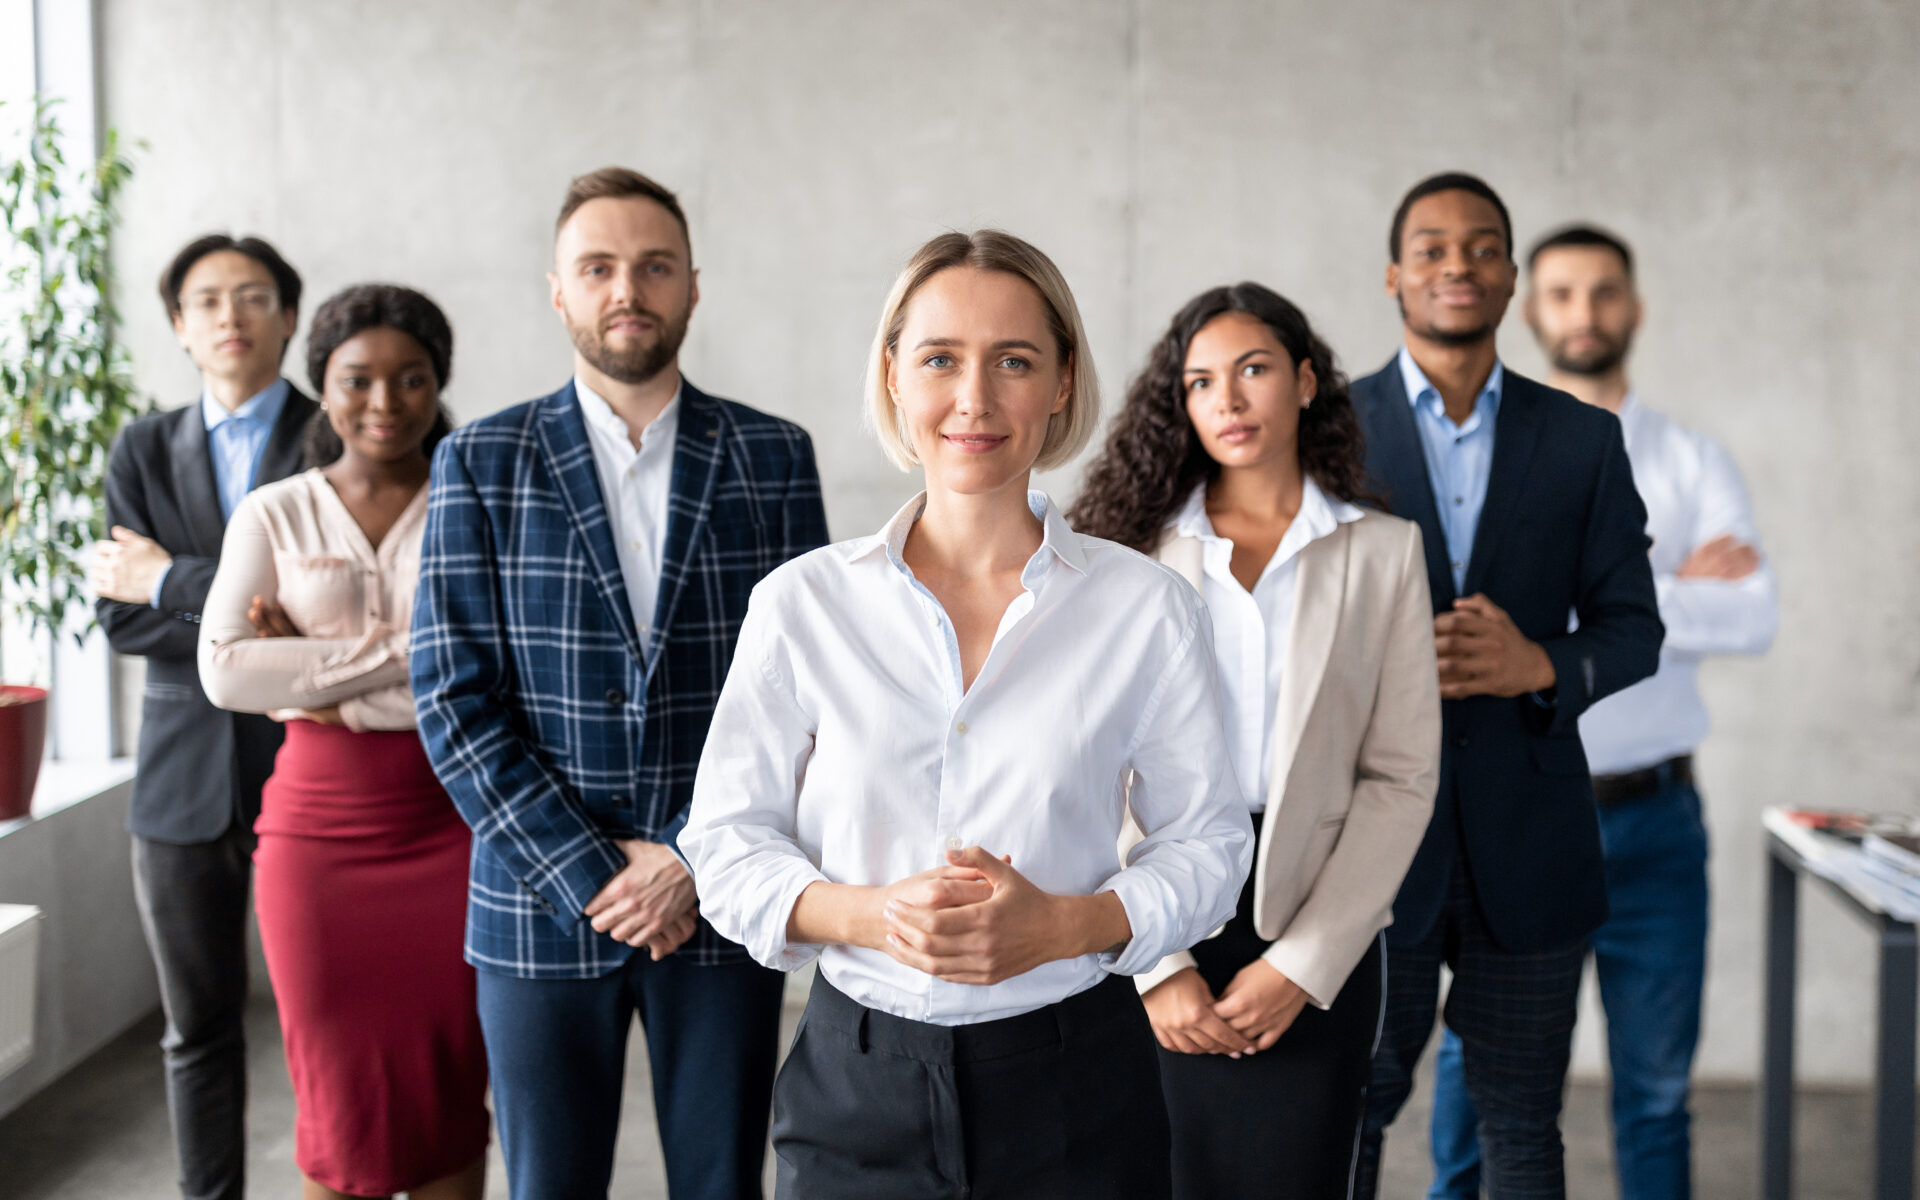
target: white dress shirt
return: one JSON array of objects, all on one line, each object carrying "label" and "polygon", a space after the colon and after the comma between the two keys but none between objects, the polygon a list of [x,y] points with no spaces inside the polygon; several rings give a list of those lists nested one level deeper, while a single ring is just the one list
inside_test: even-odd
[{"label": "white dress shirt", "polygon": [[1675,572],[1693,549],[1726,534],[1760,547],[1744,482],[1731,457],[1712,439],[1676,424],[1629,395],[1620,414],[1633,479],[1647,510],[1651,560],[1660,615],[1667,630],[1655,675],[1597,703],[1579,718],[1579,729],[1594,774],[1614,774],[1637,770],[1694,750],[1709,732],[1709,718],[1698,687],[1698,665],[1707,654],[1763,654],[1772,643],[1778,620],[1776,579],[1768,561],[1742,580],[1679,579]]},{"label": "white dress shirt", "polygon": [[573,382],[589,435],[589,443],[608,516],[610,530],[642,645],[654,620],[667,526],[672,468],[681,394],[680,389],[642,432],[640,449],[634,450],[626,422],[613,411],[608,402],[577,377]]},{"label": "white dress shirt", "polygon": [[1243,782],[1250,809],[1263,810],[1269,793],[1277,704],[1288,655],[1290,630],[1299,586],[1297,556],[1304,547],[1363,514],[1356,506],[1328,498],[1309,476],[1303,484],[1300,508],[1250,592],[1231,573],[1234,542],[1217,534],[1205,510],[1205,484],[1196,489],[1174,521],[1174,533],[1199,539],[1202,547],[1202,596],[1210,616],[1221,684],[1226,726],[1236,777]]},{"label": "white dress shirt", "polygon": [[[960,1025],[1011,1016],[1063,1000],[1114,973],[1134,975],[1201,938],[1231,915],[1252,860],[1251,828],[1228,758],[1210,637],[1200,597],[1172,571],[1122,546],[1075,533],[1043,493],[1030,492],[1030,504],[1045,530],[972,687],[964,690],[956,632],[941,606],[905,565],[902,551],[925,497],[910,502],[878,534],[816,550],[777,569],[756,586],[702,758],[681,848],[693,866],[704,916],[766,966],[790,971],[816,958],[832,985],[865,1006],[926,1023]],[[815,881],[882,886],[944,864],[944,851],[975,844],[1002,856],[1039,888],[1064,895],[1114,891],[1128,915],[1133,937],[1118,950],[1048,963],[991,987],[940,981],[873,949],[788,943],[787,924],[798,894]],[[1125,813],[1122,780],[1137,771],[1130,802],[1146,836],[1117,871],[1115,848]]]}]

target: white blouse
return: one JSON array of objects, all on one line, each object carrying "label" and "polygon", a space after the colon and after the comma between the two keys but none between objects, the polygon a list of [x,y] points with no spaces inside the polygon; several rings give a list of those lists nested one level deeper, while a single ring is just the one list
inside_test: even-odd
[{"label": "white blouse", "polygon": [[[428,487],[423,485],[376,549],[321,471],[315,468],[249,492],[226,527],[219,567],[202,612],[198,667],[203,686],[215,706],[235,711],[292,715],[294,711],[337,706],[347,727],[357,730],[405,730],[417,727],[408,679],[408,635],[427,510]],[[304,637],[260,638],[246,616],[254,595],[279,604]]]},{"label": "white blouse", "polygon": [[[816,550],[770,573],[755,590],[703,754],[681,848],[694,868],[704,916],[766,966],[790,971],[816,958],[828,981],[862,1005],[922,1022],[954,1026],[1010,1016],[1060,1001],[1115,973],[1133,975],[1200,939],[1230,916],[1252,860],[1251,823],[1228,760],[1208,625],[1199,597],[1173,572],[1123,546],[1074,533],[1043,493],[1028,496],[1045,532],[971,688],[963,691],[957,637],[944,609],[903,563],[902,550],[925,496],[910,502],[876,535]],[[814,881],[881,886],[944,864],[945,850],[973,844],[1002,856],[1038,887],[1061,895],[1114,891],[1127,913],[1133,937],[1117,951],[1048,963],[991,987],[943,982],[869,948],[788,944],[786,927],[797,896]],[[1122,783],[1130,768],[1137,773],[1130,800],[1145,837],[1118,870],[1114,850],[1126,809]]]},{"label": "white blouse", "polygon": [[1331,499],[1308,477],[1303,480],[1301,506],[1250,592],[1232,574],[1233,541],[1217,534],[1205,510],[1205,486],[1198,487],[1171,526],[1174,534],[1198,538],[1202,547],[1202,595],[1210,616],[1222,686],[1225,719],[1236,777],[1242,782],[1251,810],[1264,810],[1269,796],[1278,699],[1289,652],[1289,638],[1299,586],[1298,555],[1310,543],[1361,517],[1361,510],[1351,504]]}]

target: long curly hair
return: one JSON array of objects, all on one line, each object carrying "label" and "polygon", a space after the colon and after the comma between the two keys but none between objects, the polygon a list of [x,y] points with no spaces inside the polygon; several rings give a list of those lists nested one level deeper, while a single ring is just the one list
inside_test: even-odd
[{"label": "long curly hair", "polygon": [[1218,477],[1220,466],[1206,451],[1187,414],[1183,377],[1188,349],[1194,336],[1211,320],[1226,313],[1247,313],[1267,324],[1297,367],[1310,360],[1318,383],[1315,397],[1299,417],[1298,450],[1301,467],[1326,494],[1384,510],[1386,502],[1367,488],[1362,429],[1349,395],[1349,381],[1337,366],[1332,352],[1298,307],[1274,291],[1254,282],[1208,289],[1186,304],[1150,352],[1145,368],[1133,380],[1103,448],[1086,473],[1085,487],[1067,515],[1076,530],[1151,553],[1162,540],[1165,527],[1198,485]]}]

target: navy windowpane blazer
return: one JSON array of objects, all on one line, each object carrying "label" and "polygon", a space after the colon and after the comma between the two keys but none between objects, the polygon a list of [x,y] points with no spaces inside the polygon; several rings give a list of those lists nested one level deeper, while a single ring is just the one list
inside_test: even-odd
[{"label": "navy windowpane blazer", "polygon": [[[582,908],[626,860],[612,840],[636,837],[670,844],[683,823],[701,751],[753,586],[773,567],[828,540],[810,437],[793,424],[683,385],[657,611],[644,640],[631,613],[579,404],[571,382],[557,392],[457,429],[436,450],[411,640],[410,668],[421,736],[437,774],[474,832],[466,956],[478,969],[526,978],[591,978],[613,970],[635,951],[592,929]],[[678,953],[701,963],[747,961],[746,952],[702,922]]]}]

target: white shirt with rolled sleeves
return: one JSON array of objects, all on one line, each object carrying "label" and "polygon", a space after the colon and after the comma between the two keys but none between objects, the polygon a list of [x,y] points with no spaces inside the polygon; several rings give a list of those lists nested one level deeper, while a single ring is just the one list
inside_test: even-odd
[{"label": "white shirt with rolled sleeves", "polygon": [[1676,571],[1694,549],[1727,534],[1760,549],[1745,483],[1731,457],[1714,440],[1678,424],[1629,395],[1619,415],[1635,485],[1646,506],[1659,613],[1667,630],[1656,674],[1597,703],[1579,718],[1579,729],[1593,774],[1617,774],[1641,769],[1695,750],[1709,731],[1709,717],[1697,683],[1699,663],[1710,654],[1763,654],[1771,645],[1778,623],[1777,587],[1771,564],[1763,557],[1758,569],[1741,580],[1680,579]]},{"label": "white shirt with rolled sleeves", "polygon": [[[1207,617],[1197,594],[1172,571],[1122,546],[1074,533],[1043,493],[1028,496],[1045,532],[971,688],[963,691],[957,639],[943,609],[906,567],[901,552],[925,497],[910,502],[878,534],[814,551],[775,570],[756,587],[704,750],[681,848],[694,868],[704,917],[767,966],[790,971],[815,959],[831,984],[864,1006],[917,1021],[956,1026],[1011,1016],[1064,1000],[1114,973],[1134,975],[1199,940],[1231,915],[1252,860],[1251,826],[1229,759]],[[877,887],[943,865],[946,850],[974,843],[1002,856],[1038,887],[1059,894],[1117,893],[1128,915],[1133,937],[1114,951],[1048,963],[991,987],[944,982],[866,948],[790,944],[786,926],[798,895],[816,880]],[[1125,814],[1122,780],[1137,772],[1130,803],[1146,835],[1118,871],[1113,849]]]}]

